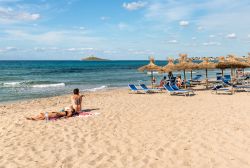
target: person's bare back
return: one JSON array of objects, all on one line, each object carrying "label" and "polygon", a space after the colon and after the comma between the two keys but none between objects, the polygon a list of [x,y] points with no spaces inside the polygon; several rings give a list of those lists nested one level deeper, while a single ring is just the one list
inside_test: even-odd
[{"label": "person's bare back", "polygon": [[71,97],[71,101],[73,109],[77,112],[81,112],[82,108],[82,99],[83,95],[79,95],[79,89],[74,89],[73,93],[75,94]]}]

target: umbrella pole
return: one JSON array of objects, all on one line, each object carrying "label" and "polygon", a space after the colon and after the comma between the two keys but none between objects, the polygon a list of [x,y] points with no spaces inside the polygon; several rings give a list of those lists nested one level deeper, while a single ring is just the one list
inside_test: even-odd
[{"label": "umbrella pole", "polygon": [[233,68],[231,68],[231,83],[233,83]]},{"label": "umbrella pole", "polygon": [[206,68],[206,89],[208,89],[208,76],[207,73],[208,75],[208,70]]},{"label": "umbrella pole", "polygon": [[233,81],[233,68],[231,66],[231,78],[232,90],[232,94],[236,93],[234,92]]},{"label": "umbrella pole", "polygon": [[151,71],[151,86],[153,89],[153,71]]},{"label": "umbrella pole", "polygon": [[187,88],[186,85],[186,74],[184,69],[184,84],[185,90]]},{"label": "umbrella pole", "polygon": [[224,71],[225,70],[221,69],[222,73],[222,78],[224,75]]},{"label": "umbrella pole", "polygon": [[191,72],[191,79],[190,79],[192,82],[192,69]]}]

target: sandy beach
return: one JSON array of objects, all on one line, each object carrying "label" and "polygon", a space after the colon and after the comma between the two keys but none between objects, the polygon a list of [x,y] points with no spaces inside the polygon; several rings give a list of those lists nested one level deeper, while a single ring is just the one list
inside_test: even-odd
[{"label": "sandy beach", "polygon": [[77,117],[47,122],[43,121],[27,121],[24,116],[31,116],[47,111],[57,111],[70,103],[70,95],[21,101],[13,103],[0,104],[0,167],[13,168],[21,167],[30,168],[38,167],[45,168],[76,168],[80,167],[87,168],[182,168],[249,168],[250,164],[250,95],[244,92],[233,95],[215,95],[208,91],[198,91],[197,95],[188,97],[180,96],[171,96],[167,93],[147,94],[129,94],[127,88],[87,93],[83,101],[83,109],[95,114],[87,117]]}]

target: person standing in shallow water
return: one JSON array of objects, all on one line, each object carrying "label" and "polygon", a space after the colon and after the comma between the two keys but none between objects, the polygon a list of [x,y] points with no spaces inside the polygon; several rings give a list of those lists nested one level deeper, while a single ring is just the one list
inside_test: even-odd
[{"label": "person standing in shallow water", "polygon": [[76,113],[81,112],[82,108],[82,97],[84,97],[84,96],[79,94],[79,89],[77,88],[73,90],[73,95],[71,96],[71,100],[72,106]]}]

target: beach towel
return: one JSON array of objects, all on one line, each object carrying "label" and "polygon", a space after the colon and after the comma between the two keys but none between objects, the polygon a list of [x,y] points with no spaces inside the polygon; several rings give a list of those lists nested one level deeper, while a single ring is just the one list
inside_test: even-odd
[{"label": "beach towel", "polygon": [[85,112],[83,111],[79,113],[76,117],[85,117],[98,115],[100,113],[94,112]]},{"label": "beach towel", "polygon": [[[84,111],[80,112],[78,113],[80,114],[74,115],[71,117],[68,118],[81,117],[79,118],[94,116],[98,115],[101,113],[93,112],[89,112]],[[55,121],[59,119],[65,119],[65,117],[60,117],[62,118],[50,118],[49,121]]]}]

